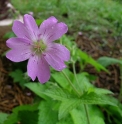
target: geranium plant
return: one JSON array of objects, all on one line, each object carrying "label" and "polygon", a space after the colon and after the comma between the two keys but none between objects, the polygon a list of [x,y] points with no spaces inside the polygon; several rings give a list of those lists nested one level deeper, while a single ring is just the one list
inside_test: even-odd
[{"label": "geranium plant", "polygon": [[[27,119],[29,124],[89,124],[104,124],[104,117],[100,109],[97,105],[110,105],[116,108],[116,105],[108,94],[112,94],[111,91],[94,87],[91,83],[91,79],[88,73],[83,71],[83,67],[88,63],[94,66],[98,71],[102,70],[107,72],[107,70],[100,64],[85,53],[78,49],[75,44],[70,41],[68,37],[62,35],[66,33],[68,29],[66,24],[58,21],[54,16],[50,17],[46,20],[38,27],[34,19],[31,15],[26,14],[23,18],[23,23],[19,21],[14,21],[12,29],[17,37],[11,38],[7,40],[7,46],[12,49],[6,53],[6,57],[14,62],[20,62],[28,59],[27,69],[27,73],[30,78],[34,81],[37,77],[40,82],[33,82],[25,83],[24,85],[36,94],[40,98],[31,105],[20,106],[14,109],[12,114],[7,119],[4,124],[9,124],[20,123],[24,124]],[[80,64],[79,70],[80,69],[79,73],[76,72],[75,64],[77,60]],[[51,70],[51,79],[50,76],[50,65],[57,71]],[[60,43],[55,43],[54,41],[60,39]],[[68,61],[68,64],[63,62]]]}]

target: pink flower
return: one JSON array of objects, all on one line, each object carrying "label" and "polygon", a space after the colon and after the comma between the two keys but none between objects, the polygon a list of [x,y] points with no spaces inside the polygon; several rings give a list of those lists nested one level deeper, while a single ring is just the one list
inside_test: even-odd
[{"label": "pink flower", "polygon": [[70,53],[68,49],[64,46],[60,44],[52,42],[55,40],[59,39],[62,35],[66,33],[68,29],[66,24],[62,23],[63,22],[58,23],[58,21],[54,16],[50,17],[41,24],[39,28],[38,27],[34,19],[31,15],[26,14],[23,19],[24,23],[21,22],[16,20],[13,25],[12,29],[14,33],[15,33],[17,37],[11,38],[7,40],[7,46],[12,49],[8,52],[7,51],[6,57],[12,61],[16,62],[20,62],[29,59],[28,61],[27,70],[28,76],[30,76],[33,81],[36,79],[36,76],[40,82],[43,83],[49,80],[50,76],[50,70],[49,65],[53,67],[55,70],[60,71],[66,67],[64,61],[68,61],[70,58]]}]

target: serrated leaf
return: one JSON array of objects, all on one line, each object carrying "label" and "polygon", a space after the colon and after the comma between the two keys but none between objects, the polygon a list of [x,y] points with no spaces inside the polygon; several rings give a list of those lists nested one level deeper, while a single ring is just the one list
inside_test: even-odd
[{"label": "serrated leaf", "polygon": [[8,114],[0,112],[0,124],[4,124],[4,121],[7,119],[8,115]]},{"label": "serrated leaf", "polygon": [[81,103],[80,99],[70,99],[63,101],[60,106],[59,109],[59,113],[58,118],[61,119],[67,115],[71,110],[75,108]]},{"label": "serrated leaf", "polygon": [[56,124],[56,123],[58,120],[58,114],[56,110],[55,112],[52,108],[53,104],[53,101],[42,101],[40,104],[38,109],[39,109],[38,124]]},{"label": "serrated leaf", "polygon": [[[70,113],[72,118],[74,122],[74,124],[88,124],[88,122],[86,112],[84,107],[85,106],[81,104],[80,106],[75,109],[73,109]],[[88,113],[90,118],[89,117],[90,121],[90,124],[105,124],[102,112],[95,106],[88,105],[87,108]]]},{"label": "serrated leaf", "polygon": [[107,72],[108,72],[106,68],[100,64],[91,57],[88,55],[86,55],[88,54],[80,50],[78,50],[78,53],[79,57],[87,63],[88,63],[95,67],[97,71],[99,71],[103,70]]},{"label": "serrated leaf", "polygon": [[26,110],[30,111],[34,111],[37,110],[38,105],[36,104],[32,105],[25,105],[19,106],[13,109],[12,114],[9,115],[7,119],[8,120],[5,120],[4,124],[12,124],[17,123],[21,120],[20,119],[18,115],[20,111],[28,111]]},{"label": "serrated leaf", "polygon": [[54,85],[49,88],[50,89],[45,90],[44,94],[50,97],[55,100],[59,100],[62,101],[66,100],[72,96],[65,90],[61,88],[57,85]]},{"label": "serrated leaf", "polygon": [[37,95],[46,100],[49,98],[45,95],[44,94],[44,93],[48,86],[48,84],[46,85],[41,84],[38,82],[30,83],[32,82],[25,84],[25,86],[35,93]]},{"label": "serrated leaf", "polygon": [[99,63],[105,67],[106,67],[113,64],[121,64],[122,66],[122,60],[119,60],[115,58],[107,57],[101,57],[96,61]]},{"label": "serrated leaf", "polygon": [[109,96],[105,95],[101,94],[103,95],[99,94],[98,94],[94,92],[89,92],[91,93],[86,93],[82,95],[84,96],[81,96],[81,103],[86,104],[106,104],[116,106],[116,103],[115,105],[112,101],[111,103]]}]

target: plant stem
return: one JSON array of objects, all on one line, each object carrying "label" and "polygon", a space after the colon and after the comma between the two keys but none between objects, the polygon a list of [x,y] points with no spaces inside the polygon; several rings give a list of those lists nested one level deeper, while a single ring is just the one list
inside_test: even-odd
[{"label": "plant stem", "polygon": [[87,105],[85,103],[84,106],[85,110],[88,123],[89,124],[91,124],[90,121],[89,113],[88,112]]},{"label": "plant stem", "polygon": [[63,76],[64,75],[68,82],[71,86],[73,88],[74,92],[76,92],[79,97],[80,97],[80,94],[79,93],[72,83],[69,78],[65,73],[65,72],[62,71]]},{"label": "plant stem", "polygon": [[[68,76],[65,74],[65,72],[62,71],[62,73],[65,77],[71,86],[75,93],[76,92],[79,98],[81,96],[80,94],[74,86]],[[90,117],[89,117],[89,114],[87,109],[87,105],[86,104],[84,104],[84,108],[85,108],[86,116],[87,117],[88,124],[92,124],[90,123]],[[76,75],[76,71],[75,71],[74,75]],[[76,76],[75,77],[78,82],[78,80]],[[75,67],[75,66],[74,66]],[[75,69],[75,68],[74,69]]]},{"label": "plant stem", "polygon": [[[75,66],[75,63],[73,61],[73,71],[76,81],[79,87],[79,82],[77,78]],[[87,108],[87,106],[88,105],[84,104],[84,108],[85,108],[86,115],[88,122],[88,124],[90,124],[90,120],[89,115]]]},{"label": "plant stem", "polygon": [[75,65],[74,61],[72,65],[73,65],[73,72],[78,86],[79,88],[79,82],[77,78],[75,66]]}]

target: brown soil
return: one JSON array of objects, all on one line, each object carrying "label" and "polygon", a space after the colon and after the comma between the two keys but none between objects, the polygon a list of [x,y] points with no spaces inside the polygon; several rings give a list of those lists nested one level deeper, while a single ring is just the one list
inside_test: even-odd
[{"label": "brown soil", "polygon": [[[122,55],[121,50],[121,45],[119,41],[121,38],[118,39],[117,37],[115,40],[115,38],[108,35],[108,37],[104,38],[104,39],[98,35],[97,37],[97,34],[94,38],[90,38],[91,35],[87,33],[83,34],[79,33],[78,38],[77,36],[76,42],[79,48],[87,53],[95,59],[98,59],[99,57],[106,56],[115,58],[119,59]],[[96,81],[95,82],[91,82],[96,86],[102,88],[108,89],[112,91],[113,92],[115,97],[117,98],[119,97],[120,89],[120,81],[121,83],[120,76],[120,70],[118,65],[111,65],[106,69],[108,69],[110,73],[109,74],[106,72],[102,72],[98,73],[91,65],[88,65],[85,69],[85,71],[90,73],[91,74],[96,75],[98,77]]]}]

